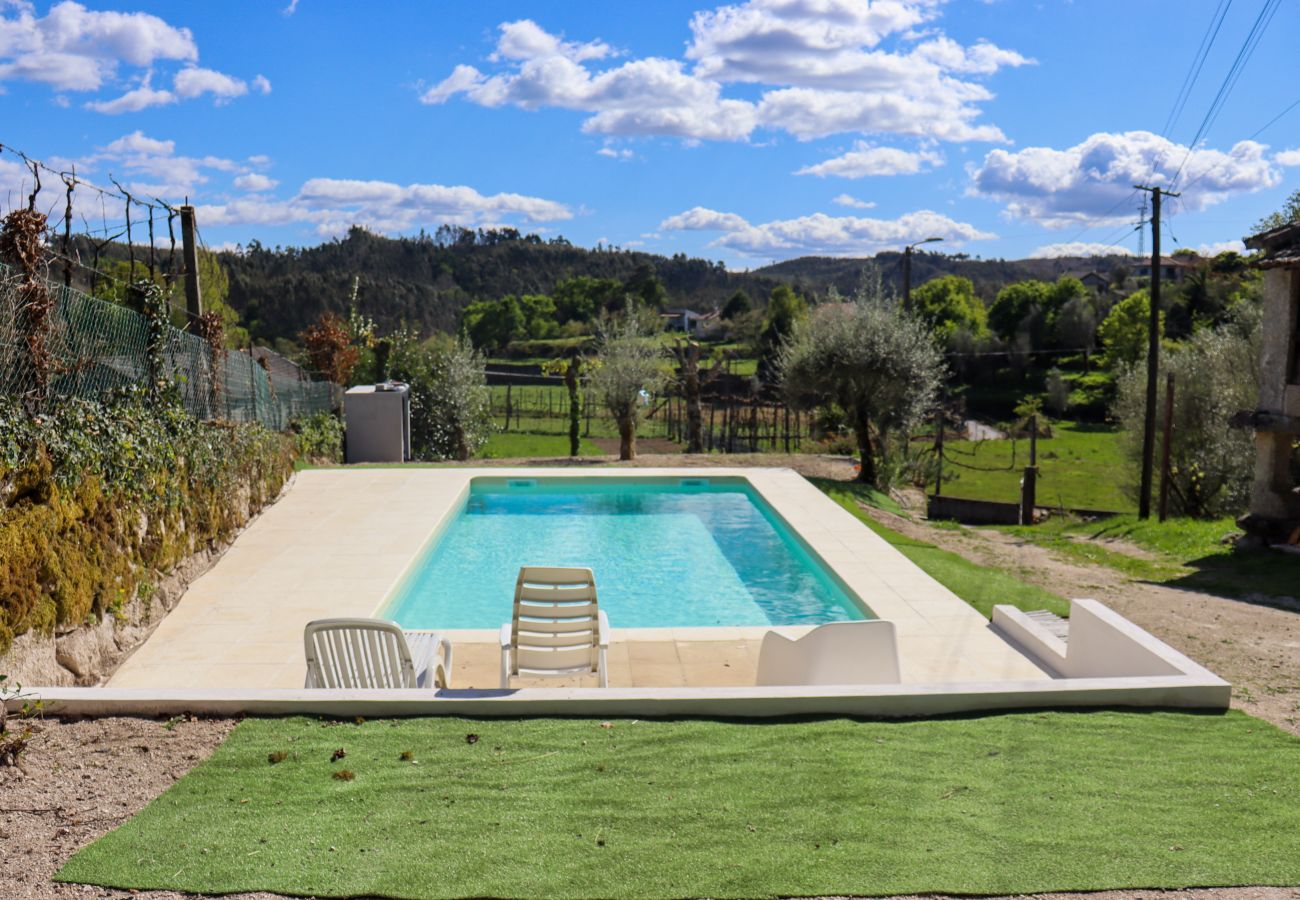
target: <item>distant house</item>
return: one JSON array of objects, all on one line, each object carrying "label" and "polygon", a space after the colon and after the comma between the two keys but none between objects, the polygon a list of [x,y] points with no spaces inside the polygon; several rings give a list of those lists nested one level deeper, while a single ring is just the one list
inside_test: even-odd
[{"label": "distant house", "polygon": [[1089,271],[1080,273],[1072,273],[1070,277],[1074,277],[1086,287],[1098,293],[1103,293],[1109,290],[1110,284],[1109,279],[1095,271]]},{"label": "distant house", "polygon": [[[1198,267],[1200,260],[1199,256],[1190,255],[1188,256],[1161,257],[1160,264],[1160,276],[1162,281],[1179,282]],[[1149,260],[1145,260],[1136,264],[1134,268],[1134,275],[1139,278],[1151,278],[1152,267]]]},{"label": "distant house", "polygon": [[720,313],[716,310],[703,314],[687,309],[681,309],[660,313],[667,327],[671,330],[676,330],[692,335],[698,334],[700,330],[718,319]]}]

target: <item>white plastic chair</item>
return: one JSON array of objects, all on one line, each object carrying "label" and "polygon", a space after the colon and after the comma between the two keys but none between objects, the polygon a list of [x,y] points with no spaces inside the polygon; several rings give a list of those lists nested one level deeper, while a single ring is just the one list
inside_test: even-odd
[{"label": "white plastic chair", "polygon": [[760,648],[756,682],[759,686],[777,685],[821,685],[899,683],[900,675],[896,637],[894,624],[886,619],[830,623],[819,626],[802,637],[792,640],[774,632],[766,633]]},{"label": "white plastic chair", "polygon": [[522,567],[518,575],[515,592],[512,621],[502,625],[500,632],[501,660],[501,688],[507,689],[512,675],[536,675],[557,676],[596,673],[601,687],[608,685],[606,660],[610,629],[605,613],[599,609],[593,572],[588,568]]},{"label": "white plastic chair", "polygon": [[452,648],[450,642],[437,633],[424,631],[405,632],[394,622],[365,618],[333,618],[311,621],[303,631],[307,669],[306,688],[393,689],[449,687],[452,668]]}]

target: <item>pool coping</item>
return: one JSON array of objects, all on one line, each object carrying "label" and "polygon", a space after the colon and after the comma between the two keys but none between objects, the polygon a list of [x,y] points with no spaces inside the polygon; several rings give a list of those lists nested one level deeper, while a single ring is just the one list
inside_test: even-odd
[{"label": "pool coping", "polygon": [[[1227,683],[1094,601],[1075,601],[1086,639],[1054,645],[1014,608],[998,607],[990,621],[927,574],[844,508],[792,470],[783,468],[509,469],[407,467],[386,469],[329,469],[300,472],[291,491],[243,534],[223,559],[200,579],[107,686],[82,688],[28,686],[51,710],[79,714],[143,714],[498,715],[787,715],[803,713],[904,716],[1043,706],[1158,706],[1225,709],[1231,693]],[[702,669],[669,687],[522,687],[513,690],[367,691],[310,691],[303,689],[302,626],[315,617],[372,614],[386,603],[480,475],[495,478],[743,478],[801,540],[809,551],[880,618],[894,622],[902,667],[901,684],[798,687],[720,686]],[[621,629],[614,623],[613,644],[670,638],[678,642],[756,639],[772,631],[797,637],[814,626],[653,629]],[[445,630],[452,641],[496,644],[497,630]],[[496,687],[495,670],[490,679],[473,677],[458,682]],[[1119,670],[1108,659],[1136,660],[1133,670]]]}]

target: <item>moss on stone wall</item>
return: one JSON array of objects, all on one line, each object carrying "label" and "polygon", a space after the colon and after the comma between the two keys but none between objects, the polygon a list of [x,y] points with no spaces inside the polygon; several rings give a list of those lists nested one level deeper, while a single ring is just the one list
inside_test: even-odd
[{"label": "moss on stone wall", "polygon": [[36,419],[0,399],[0,655],[8,650],[15,636],[30,630],[46,633],[119,613],[125,603],[148,592],[158,577],[195,552],[228,539],[281,490],[294,468],[294,439],[259,426],[199,423],[172,407],[155,408],[135,395],[125,395],[103,403],[72,400]]}]

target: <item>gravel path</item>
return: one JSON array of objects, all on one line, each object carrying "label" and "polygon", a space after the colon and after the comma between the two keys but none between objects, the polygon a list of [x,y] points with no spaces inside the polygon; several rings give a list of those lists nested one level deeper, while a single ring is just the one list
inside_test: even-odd
[{"label": "gravel path", "polygon": [[[178,898],[192,896],[169,892],[127,892],[53,883],[50,878],[74,851],[123,823],[199,762],[209,756],[236,724],[234,720],[185,719],[168,722],[130,717],[42,723],[20,768],[0,768],[0,899],[45,900],[52,898]],[[997,532],[942,529],[877,510],[869,512],[891,528],[937,544],[982,564],[995,564],[1067,596],[1094,596],[1235,683],[1234,705],[1300,735],[1300,613],[1130,581],[1112,570],[1062,561],[1043,549]],[[627,466],[787,466],[811,476],[846,478],[852,475],[851,464],[840,458],[770,454],[688,457],[673,455],[645,455]],[[1300,888],[1242,888],[1037,895],[1042,900],[1140,900],[1300,900]],[[534,465],[588,465],[609,460],[529,460]],[[263,900],[280,895],[240,894],[235,900]],[[489,464],[519,465],[520,461],[501,460]]]}]

